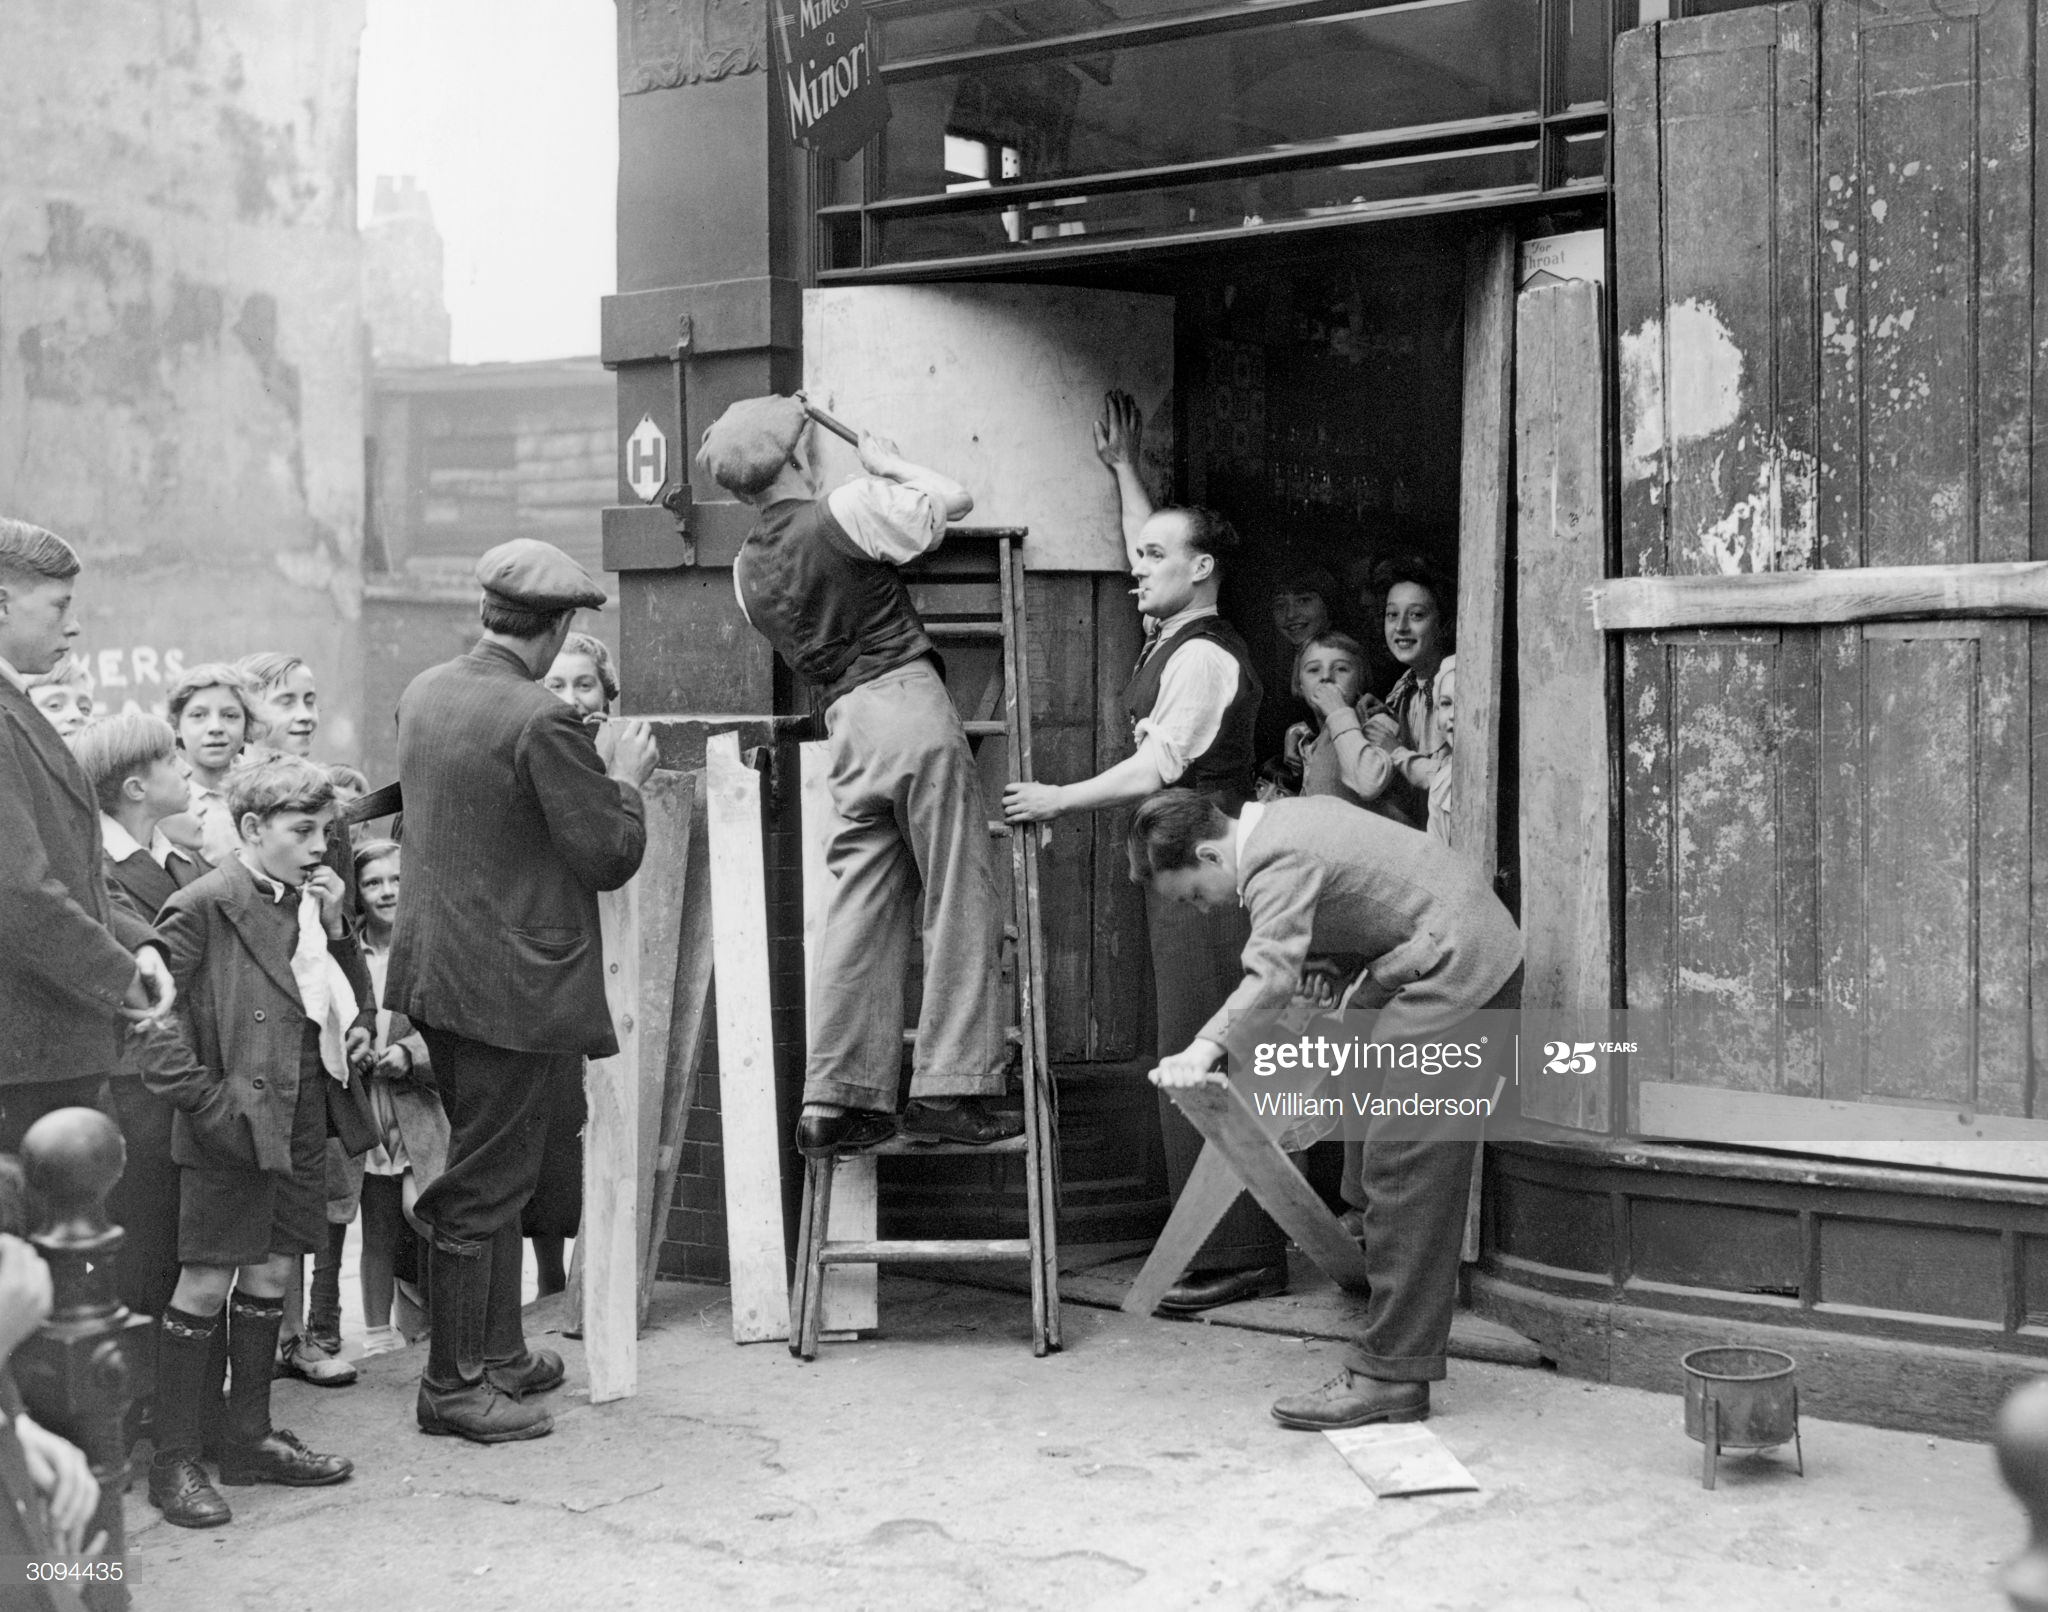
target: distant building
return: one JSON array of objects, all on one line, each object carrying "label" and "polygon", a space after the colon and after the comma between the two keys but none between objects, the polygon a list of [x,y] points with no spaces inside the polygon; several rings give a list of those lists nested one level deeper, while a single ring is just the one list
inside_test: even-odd
[{"label": "distant building", "polygon": [[[594,358],[377,370],[372,379],[368,445],[370,498],[363,635],[366,725],[362,765],[378,784],[396,775],[393,715],[399,694],[417,671],[462,652],[479,634],[473,563],[490,546],[519,535],[540,538],[566,550],[609,587],[600,556],[600,509],[617,495],[617,420],[612,376]],[[585,613],[581,625],[617,645],[611,613]]]},{"label": "distant building", "polygon": [[362,314],[369,333],[371,361],[378,369],[448,364],[452,324],[445,297],[443,240],[434,220],[430,199],[411,176],[379,175],[375,182],[371,221],[363,228]]},{"label": "distant building", "polygon": [[0,106],[0,511],[55,528],[84,555],[83,644],[103,705],[159,708],[179,666],[275,647],[304,655],[317,672],[326,717],[319,753],[351,757],[358,737],[364,403],[354,156],[356,71],[364,0],[300,7],[165,7],[142,0],[106,0],[94,5],[8,5],[4,27],[12,92]]}]

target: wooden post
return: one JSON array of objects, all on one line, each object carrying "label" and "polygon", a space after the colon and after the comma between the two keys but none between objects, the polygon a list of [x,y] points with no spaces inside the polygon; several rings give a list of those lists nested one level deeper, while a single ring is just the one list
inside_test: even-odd
[{"label": "wooden post", "polygon": [[[656,1202],[659,1154],[670,1062],[670,1028],[675,1009],[683,908],[687,898],[686,877],[697,781],[696,775],[657,769],[642,789],[648,847],[638,876],[640,929],[640,1024],[635,1028],[639,1040],[635,1239],[636,1255],[647,1246],[650,1228],[660,1209]],[[644,1324],[645,1298],[636,1268],[636,1325]]]},{"label": "wooden post", "polygon": [[[1520,750],[1520,848],[1525,965],[1524,1008],[1574,1014],[1611,1007],[1610,791],[1604,642],[1584,597],[1605,575],[1607,547],[1601,293],[1595,284],[1568,281],[1523,292],[1518,306],[1515,411],[1519,499],[1517,553]],[[1606,1076],[1552,1076],[1536,1070],[1522,1097],[1524,1113],[1559,1124],[1604,1130],[1609,1122]],[[1560,1022],[1591,1034],[1575,1016]]]},{"label": "wooden post", "polygon": [[733,1331],[736,1343],[783,1339],[789,1334],[788,1295],[780,1172],[780,1135],[775,1088],[760,783],[758,772],[741,761],[736,733],[712,736],[707,745],[707,786],[720,1069],[720,1099]]},{"label": "wooden post", "polygon": [[1511,510],[1510,464],[1516,256],[1514,231],[1502,228],[1475,241],[1468,256],[1464,327],[1464,375],[1457,620],[1457,739],[1453,753],[1452,844],[1479,865],[1490,882],[1497,869],[1503,643],[1507,540]]},{"label": "wooden post", "polygon": [[[816,982],[816,959],[831,876],[827,866],[827,851],[837,820],[828,788],[829,766],[826,743],[816,740],[800,746],[800,788],[804,917],[803,931],[806,1001],[810,1003]],[[873,1156],[854,1156],[840,1159],[835,1166],[830,1208],[830,1227],[837,1240],[873,1240],[877,1235],[878,1200],[877,1162]],[[846,1264],[825,1268],[822,1331],[829,1333],[872,1331],[878,1326],[877,1266]],[[811,1021],[807,1010],[807,1038]]]},{"label": "wooden post", "polygon": [[615,1056],[587,1061],[585,1073],[588,1115],[583,1141],[584,1211],[577,1252],[582,1255],[584,1343],[593,1404],[631,1396],[637,1388],[637,1244],[635,1240],[641,1051],[640,891],[637,877],[620,889],[599,895],[599,909],[606,993],[619,1049]]}]

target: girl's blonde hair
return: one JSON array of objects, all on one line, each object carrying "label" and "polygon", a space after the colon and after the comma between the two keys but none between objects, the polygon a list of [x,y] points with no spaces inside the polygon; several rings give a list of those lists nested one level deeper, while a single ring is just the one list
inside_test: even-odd
[{"label": "girl's blonde hair", "polygon": [[1352,657],[1359,667],[1362,679],[1369,665],[1362,646],[1354,637],[1340,631],[1326,630],[1306,639],[1295,656],[1290,688],[1297,697],[1304,698],[1301,682],[1302,665],[1311,650],[1319,647],[1336,650]]}]

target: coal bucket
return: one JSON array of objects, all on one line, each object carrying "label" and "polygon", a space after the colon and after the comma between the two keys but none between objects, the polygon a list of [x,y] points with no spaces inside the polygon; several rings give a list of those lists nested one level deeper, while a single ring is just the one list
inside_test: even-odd
[{"label": "coal bucket", "polygon": [[1793,1442],[1803,1478],[1803,1448],[1799,1441],[1796,1360],[1779,1350],[1745,1346],[1720,1346],[1693,1350],[1680,1361],[1685,1373],[1685,1429],[1687,1436],[1703,1445],[1702,1483],[1707,1490],[1715,1488],[1719,1454],[1726,1449],[1763,1450]]}]

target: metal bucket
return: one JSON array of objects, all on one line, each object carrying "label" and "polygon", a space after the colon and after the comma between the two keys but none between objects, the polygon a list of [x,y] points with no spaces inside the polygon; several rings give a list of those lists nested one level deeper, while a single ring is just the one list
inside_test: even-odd
[{"label": "metal bucket", "polygon": [[1686,1375],[1684,1416],[1686,1435],[1704,1446],[1702,1486],[1714,1489],[1719,1455],[1723,1449],[1762,1450],[1793,1442],[1798,1458],[1798,1470],[1803,1477],[1803,1449],[1799,1439],[1796,1360],[1779,1350],[1749,1346],[1717,1346],[1691,1351],[1680,1362]]}]

